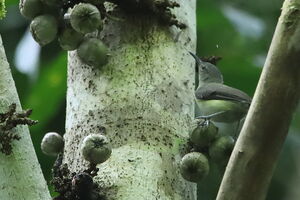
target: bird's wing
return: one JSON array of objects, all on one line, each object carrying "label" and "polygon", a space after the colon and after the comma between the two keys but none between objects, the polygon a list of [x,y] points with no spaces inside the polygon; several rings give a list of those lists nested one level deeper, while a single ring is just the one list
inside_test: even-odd
[{"label": "bird's wing", "polygon": [[240,90],[221,84],[217,83],[207,83],[209,84],[205,84],[202,86],[198,87],[195,93],[196,98],[202,100],[225,100],[241,102],[250,104],[251,102],[251,98],[245,93]]}]

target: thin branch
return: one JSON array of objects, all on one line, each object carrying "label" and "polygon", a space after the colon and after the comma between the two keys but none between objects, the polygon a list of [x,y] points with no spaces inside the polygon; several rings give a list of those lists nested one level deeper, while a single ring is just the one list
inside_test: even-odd
[{"label": "thin branch", "polygon": [[298,103],[300,94],[300,0],[286,0],[283,6],[282,13],[277,25],[276,29],[263,71],[251,106],[240,135],[229,162],[217,196],[217,200],[254,200],[258,200],[265,199],[266,193],[276,162],[289,128],[293,113]]}]

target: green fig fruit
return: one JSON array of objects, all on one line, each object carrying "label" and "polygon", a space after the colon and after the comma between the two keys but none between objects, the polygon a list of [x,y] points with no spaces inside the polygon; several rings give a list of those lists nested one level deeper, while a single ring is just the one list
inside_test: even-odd
[{"label": "green fig fruit", "polygon": [[191,182],[195,182],[196,183],[203,179],[208,174],[209,170],[209,164],[208,160],[204,154],[197,152],[193,152],[186,154],[182,159],[180,163],[180,172],[183,178]]},{"label": "green fig fruit", "polygon": [[102,27],[102,23],[101,16],[100,12],[97,7],[91,4],[87,3],[80,3],[76,5],[75,5],[71,11],[70,16],[70,21],[71,25],[76,31],[84,34],[96,31],[97,29],[101,29]]},{"label": "green fig fruit", "polygon": [[108,59],[107,60],[107,55],[108,51],[106,46],[100,39],[94,38],[87,38],[89,39],[85,39],[80,45],[77,50],[77,53],[80,59],[85,63],[92,66],[99,67],[106,64]]},{"label": "green fig fruit", "polygon": [[45,5],[54,6],[58,7],[61,3],[62,5],[62,0],[41,0],[41,3],[42,1]]},{"label": "green fig fruit", "polygon": [[67,50],[69,51],[74,50],[79,46],[83,39],[83,37],[84,35],[74,30],[73,28],[67,27],[68,28],[64,28],[59,35],[58,38],[59,43],[62,48],[62,49]]},{"label": "green fig fruit", "polygon": [[59,153],[63,151],[64,144],[64,140],[63,140],[62,136],[55,132],[48,132],[50,133],[46,133],[42,140],[41,145],[42,152],[47,155],[54,156],[58,155]]},{"label": "green fig fruit", "polygon": [[25,17],[29,19],[33,19],[35,17],[39,15],[43,12],[43,5],[41,1],[39,0],[20,0],[19,5],[20,13]]},{"label": "green fig fruit", "polygon": [[209,148],[209,155],[212,160],[221,166],[226,166],[227,164],[235,144],[234,139],[230,136],[221,136],[215,140]]},{"label": "green fig fruit", "polygon": [[104,0],[83,0],[84,2],[92,4],[98,6],[96,5],[101,5],[102,4],[106,1]]},{"label": "green fig fruit", "polygon": [[35,41],[39,43],[42,47],[43,46],[53,41],[56,37],[58,31],[58,27],[57,23],[56,18],[50,15],[41,15],[39,16],[34,18],[30,25],[30,30]]},{"label": "green fig fruit", "polygon": [[112,150],[111,146],[108,141],[108,140],[105,136],[97,134],[92,134],[84,138],[81,148],[81,152],[85,160],[86,160],[94,164],[97,164],[105,162],[110,156],[112,152]]},{"label": "green fig fruit", "polygon": [[207,122],[199,124],[190,134],[190,140],[195,148],[203,148],[208,147],[211,143],[211,142],[215,140],[218,134],[218,129],[211,121],[207,121]]}]

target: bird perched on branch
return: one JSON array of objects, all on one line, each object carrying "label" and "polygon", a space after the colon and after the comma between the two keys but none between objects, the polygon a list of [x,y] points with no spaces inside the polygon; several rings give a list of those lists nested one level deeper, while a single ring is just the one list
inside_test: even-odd
[{"label": "bird perched on branch", "polygon": [[245,116],[249,108],[251,102],[251,98],[247,94],[242,91],[232,87],[223,84],[223,77],[221,73],[218,68],[214,65],[210,63],[201,61],[201,59],[193,53],[189,52],[196,60],[196,65],[199,71],[199,85],[195,92],[196,102],[200,109],[201,115],[196,117],[217,122],[223,122],[227,123],[238,122]]}]

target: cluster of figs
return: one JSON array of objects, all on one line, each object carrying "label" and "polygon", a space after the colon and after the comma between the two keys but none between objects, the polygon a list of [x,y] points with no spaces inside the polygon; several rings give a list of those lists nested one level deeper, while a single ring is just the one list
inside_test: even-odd
[{"label": "cluster of figs", "polygon": [[191,132],[189,136],[190,142],[192,146],[192,152],[188,153],[184,155],[180,163],[180,172],[183,178],[191,182],[197,183],[207,176],[210,168],[209,161],[216,163],[221,169],[226,166],[234,146],[235,142],[232,136],[226,135],[222,135],[218,133],[218,129],[210,120],[200,121],[195,129]]},{"label": "cluster of figs", "polygon": [[99,3],[104,3],[100,0],[85,0],[85,2],[81,2],[74,0],[21,0],[19,7],[22,15],[31,20],[30,29],[32,35],[34,39],[39,45],[43,46],[53,41],[57,38],[62,49],[69,51],[76,50],[79,57],[85,64],[91,65],[97,67],[104,66],[107,62],[107,52],[108,50],[105,44],[99,39],[95,37],[89,36],[87,34],[97,31],[101,31],[103,27],[103,20],[99,8]]},{"label": "cluster of figs", "polygon": [[[86,136],[83,141],[81,147],[81,153],[83,157],[86,161],[88,161],[93,164],[99,164],[104,162],[110,157],[112,152],[112,148],[106,136],[99,134],[93,134]],[[52,156],[56,156],[63,152],[64,148],[64,141],[63,137],[59,134],[55,132],[49,132],[44,135],[44,136],[41,143],[41,148],[42,152],[46,155]]]},{"label": "cluster of figs", "polygon": [[75,172],[71,172],[66,163],[62,163],[63,160],[64,144],[65,143],[63,137],[59,134],[55,132],[47,132],[44,136],[41,143],[41,148],[43,153],[50,156],[57,156],[57,158],[52,169],[52,173],[53,177],[50,183],[53,185],[54,191],[58,193],[58,196],[54,197],[53,200],[101,200],[100,189],[98,184],[94,182],[93,177],[97,175],[99,168],[97,168],[97,165],[103,163],[109,159],[111,155],[112,151],[111,145],[106,137],[100,133],[95,134],[91,134],[85,137],[82,142],[79,150],[83,158],[84,159],[89,162],[89,168],[85,170]]}]

